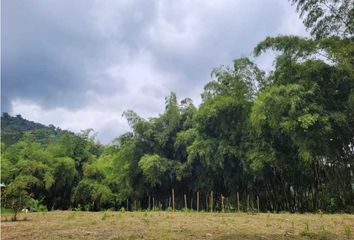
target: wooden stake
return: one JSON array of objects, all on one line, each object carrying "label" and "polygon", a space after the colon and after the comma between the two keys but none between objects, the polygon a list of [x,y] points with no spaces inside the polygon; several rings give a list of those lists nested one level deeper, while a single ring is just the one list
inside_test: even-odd
[{"label": "wooden stake", "polygon": [[151,206],[151,196],[149,194],[148,203],[148,210],[150,210]]},{"label": "wooden stake", "polygon": [[199,190],[197,193],[197,211],[199,211]]},{"label": "wooden stake", "polygon": [[213,211],[213,191],[211,191],[210,202],[210,209],[212,213]]},{"label": "wooden stake", "polygon": [[174,193],[174,189],[172,189],[172,206],[174,212],[175,210],[175,200]]},{"label": "wooden stake", "polygon": [[130,210],[129,209],[129,200],[127,198],[126,203],[126,207],[127,207],[126,211]]},{"label": "wooden stake", "polygon": [[224,210],[224,197],[221,193],[221,202],[222,208],[222,212],[226,212]]},{"label": "wooden stake", "polygon": [[240,205],[239,198],[239,194],[237,191],[237,210],[239,213],[240,209]]},{"label": "wooden stake", "polygon": [[209,208],[208,204],[209,200],[208,199],[208,195],[206,193],[206,210],[207,212]]},{"label": "wooden stake", "polygon": [[185,204],[185,209],[187,209],[187,198],[185,193],[184,196],[184,204],[185,202],[184,206]]},{"label": "wooden stake", "polygon": [[153,205],[153,212],[155,209],[155,201],[153,196],[152,200],[153,199],[152,201]]},{"label": "wooden stake", "polygon": [[134,200],[134,211],[138,210],[137,209],[137,202],[138,201]]},{"label": "wooden stake", "polygon": [[260,212],[259,201],[259,197],[257,195],[257,206],[258,214]]},{"label": "wooden stake", "polygon": [[247,198],[247,213],[249,210],[249,204],[250,198],[248,193]]},{"label": "wooden stake", "polygon": [[171,207],[171,197],[169,197],[168,202],[168,207]]}]

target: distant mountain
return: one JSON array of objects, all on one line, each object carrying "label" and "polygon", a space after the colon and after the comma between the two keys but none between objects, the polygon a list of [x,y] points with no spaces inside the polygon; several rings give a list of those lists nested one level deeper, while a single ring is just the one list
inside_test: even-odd
[{"label": "distant mountain", "polygon": [[7,113],[3,113],[1,117],[1,142],[6,145],[10,145],[16,143],[22,137],[25,132],[31,132],[39,142],[45,144],[50,141],[48,140],[56,137],[62,133],[68,131],[64,131],[59,128],[52,125],[47,126],[42,124],[31,121],[25,119],[20,115],[12,116]]}]

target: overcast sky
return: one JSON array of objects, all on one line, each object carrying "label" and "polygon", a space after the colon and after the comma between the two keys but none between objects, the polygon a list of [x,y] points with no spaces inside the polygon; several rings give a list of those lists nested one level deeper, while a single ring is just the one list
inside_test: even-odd
[{"label": "overcast sky", "polygon": [[[1,13],[2,88],[1,97],[2,110],[14,114],[21,114],[24,118],[41,123],[54,125],[77,132],[82,129],[93,128],[98,132],[100,142],[107,143],[120,134],[129,130],[126,120],[121,117],[124,110],[132,109],[145,118],[155,116],[164,111],[164,98],[172,91],[176,92],[180,100],[185,97],[191,97],[197,106],[201,101],[200,96],[203,87],[210,79],[210,72],[214,67],[231,64],[233,59],[243,56],[250,57],[254,46],[267,36],[282,34],[306,35],[305,30],[295,11],[295,7],[285,0],[182,0],[176,1],[166,0],[25,0],[2,0]],[[269,70],[272,65],[272,59],[269,55],[256,60],[260,66]]]}]

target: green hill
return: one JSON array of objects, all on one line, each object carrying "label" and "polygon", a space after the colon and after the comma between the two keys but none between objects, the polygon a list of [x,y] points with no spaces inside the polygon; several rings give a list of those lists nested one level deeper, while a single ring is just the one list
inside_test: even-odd
[{"label": "green hill", "polygon": [[1,117],[1,142],[6,145],[11,145],[15,143],[20,140],[25,132],[31,132],[38,141],[44,144],[48,143],[50,139],[54,138],[61,134],[64,131],[59,128],[52,125],[46,126],[42,124],[31,121],[25,119],[20,115],[12,116],[7,113],[3,113]]}]

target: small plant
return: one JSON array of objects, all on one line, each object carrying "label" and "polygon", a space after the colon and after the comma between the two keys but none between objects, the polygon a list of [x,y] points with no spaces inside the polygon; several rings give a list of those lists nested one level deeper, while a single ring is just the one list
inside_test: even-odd
[{"label": "small plant", "polygon": [[148,220],[149,216],[147,212],[145,212],[144,215],[143,220],[147,223],[149,219]]},{"label": "small plant", "polygon": [[304,232],[305,231],[309,232],[309,222],[307,221],[304,222],[305,228]]},{"label": "small plant", "polygon": [[120,212],[126,212],[125,208],[123,207],[121,207],[120,210]]},{"label": "small plant", "polygon": [[76,214],[75,212],[72,212],[68,215],[67,220],[71,220],[75,218]]},{"label": "small plant", "polygon": [[330,239],[329,233],[326,231],[324,225],[321,225],[320,227],[320,231],[318,235],[318,238],[321,240],[325,240]]},{"label": "small plant", "polygon": [[314,238],[318,237],[318,234],[314,233],[315,232],[310,232],[310,229],[308,221],[306,221],[304,222],[305,228],[302,232],[300,232],[301,237],[302,236],[305,236],[310,238]]},{"label": "small plant", "polygon": [[81,211],[82,210],[82,206],[79,204],[78,203],[77,207],[72,208],[72,211]]},{"label": "small plant", "polygon": [[32,212],[47,212],[48,210],[46,206],[41,203],[43,202],[35,199],[30,199],[29,203],[29,207]]},{"label": "small plant", "polygon": [[165,210],[168,212],[172,212],[173,211],[172,207],[169,207]]},{"label": "small plant", "polygon": [[108,214],[107,211],[105,211],[101,219],[104,220],[108,218]]},{"label": "small plant", "polygon": [[270,215],[268,212],[266,219],[266,226],[269,227],[271,226],[270,221]]},{"label": "small plant", "polygon": [[323,218],[323,211],[319,210],[320,219],[321,218]]},{"label": "small plant", "polygon": [[331,239],[329,233],[326,231],[321,231],[318,235],[318,239],[321,240],[326,240]]},{"label": "small plant", "polygon": [[299,234],[302,236],[305,236],[311,238],[317,238],[318,236],[318,234],[308,231],[303,231]]},{"label": "small plant", "polygon": [[151,211],[158,211],[156,212],[161,211],[161,208],[158,206],[154,206],[156,207],[153,207]]},{"label": "small plant", "polygon": [[187,208],[183,208],[182,207],[181,212],[190,212],[191,210]]},{"label": "small plant", "polygon": [[131,236],[127,236],[123,237],[124,236],[114,237],[109,240],[133,240],[138,239],[138,236],[134,235],[129,235]]},{"label": "small plant", "polygon": [[349,225],[345,225],[344,228],[344,234],[348,240],[349,239],[351,238],[351,230]]},{"label": "small plant", "polygon": [[338,207],[335,199],[333,198],[331,198],[330,201],[327,206],[326,211],[332,213],[336,212],[337,210],[338,212]]},{"label": "small plant", "polygon": [[84,207],[85,212],[86,211],[90,211],[90,204],[86,204]]}]

